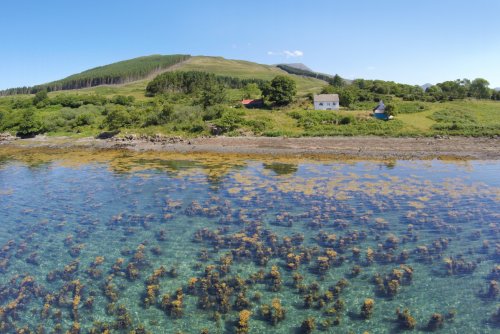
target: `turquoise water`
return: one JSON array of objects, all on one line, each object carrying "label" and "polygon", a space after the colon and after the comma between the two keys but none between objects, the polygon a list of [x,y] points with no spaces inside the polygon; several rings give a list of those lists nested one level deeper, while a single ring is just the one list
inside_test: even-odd
[{"label": "turquoise water", "polygon": [[[239,311],[249,310],[248,333],[304,333],[301,323],[308,317],[314,317],[315,332],[364,333],[396,333],[406,331],[397,318],[396,309],[407,309],[416,322],[414,332],[430,332],[429,320],[435,312],[443,316],[443,323],[437,331],[444,333],[495,333],[500,329],[492,317],[499,305],[500,295],[489,285],[500,277],[500,163],[496,161],[391,161],[341,161],[325,158],[297,159],[197,155],[187,156],[152,153],[110,152],[52,152],[10,151],[0,150],[0,333],[12,333],[22,330],[40,333],[132,333],[200,333],[204,330],[213,333],[245,332],[245,325],[238,325]],[[285,315],[274,324],[264,310],[278,298]],[[374,301],[373,314],[367,319],[362,318],[361,309],[366,298]]]}]

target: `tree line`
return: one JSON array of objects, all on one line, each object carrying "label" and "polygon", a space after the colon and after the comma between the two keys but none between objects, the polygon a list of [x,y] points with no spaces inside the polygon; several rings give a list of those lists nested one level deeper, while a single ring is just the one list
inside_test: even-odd
[{"label": "tree line", "polygon": [[260,87],[266,84],[266,80],[256,79],[243,79],[227,76],[221,76],[210,73],[198,71],[175,71],[173,72],[166,72],[159,75],[149,82],[146,89],[146,96],[153,96],[169,92],[190,94],[205,90],[211,87],[220,86],[227,88],[240,89],[251,83],[256,84]]},{"label": "tree line", "polygon": [[411,101],[434,102],[458,100],[468,98],[500,100],[500,92],[488,88],[489,83],[486,79],[478,78],[473,80],[465,79],[451,81],[447,81],[431,86],[424,90],[423,87],[397,83],[390,81],[357,79],[353,80],[351,84],[341,86],[331,84],[322,89],[322,93],[327,94],[335,93],[339,94],[340,104],[343,106],[348,107],[357,102],[374,102],[382,99],[389,103],[393,96],[400,98],[405,101]]},{"label": "tree line", "polygon": [[312,71],[301,69],[284,64],[280,64],[276,66],[281,69],[290,74],[310,77],[325,81],[331,85],[339,87],[344,86],[348,82],[337,74],[333,76]]},{"label": "tree line", "polygon": [[35,94],[40,91],[54,91],[78,89],[104,85],[121,84],[145,78],[149,75],[157,71],[163,70],[188,59],[190,55],[152,55],[119,62],[104,66],[94,68],[68,77],[64,79],[45,84],[28,87],[20,87],[8,89],[0,91],[0,96],[23,94]]}]

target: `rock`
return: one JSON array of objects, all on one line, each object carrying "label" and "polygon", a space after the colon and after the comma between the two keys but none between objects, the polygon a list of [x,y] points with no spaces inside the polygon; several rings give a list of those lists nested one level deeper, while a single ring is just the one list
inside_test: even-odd
[{"label": "rock", "polygon": [[208,124],[209,129],[211,134],[217,136],[222,134],[223,133],[223,129],[213,124]]},{"label": "rock", "polygon": [[13,137],[10,133],[0,133],[0,142],[4,142],[16,140],[17,139],[14,135]]},{"label": "rock", "polygon": [[110,139],[117,135],[120,131],[118,130],[114,130],[116,131],[107,131],[103,132],[96,136],[97,139]]}]

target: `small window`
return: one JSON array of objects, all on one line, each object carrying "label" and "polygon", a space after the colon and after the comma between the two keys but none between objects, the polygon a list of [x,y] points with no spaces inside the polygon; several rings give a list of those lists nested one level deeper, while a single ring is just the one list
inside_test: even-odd
[{"label": "small window", "polygon": [[323,106],[323,103],[321,102],[320,101],[319,106]]}]

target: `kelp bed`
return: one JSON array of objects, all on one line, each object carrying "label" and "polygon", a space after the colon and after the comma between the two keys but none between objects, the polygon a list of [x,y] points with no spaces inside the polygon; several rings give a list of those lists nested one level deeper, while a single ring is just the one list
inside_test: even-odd
[{"label": "kelp bed", "polygon": [[326,157],[308,158],[284,158],[100,151],[38,151],[1,148],[0,159],[0,333],[302,333],[321,332],[360,333],[421,332],[464,333],[495,333],[500,327],[500,224],[500,165],[498,161],[341,161]]}]

